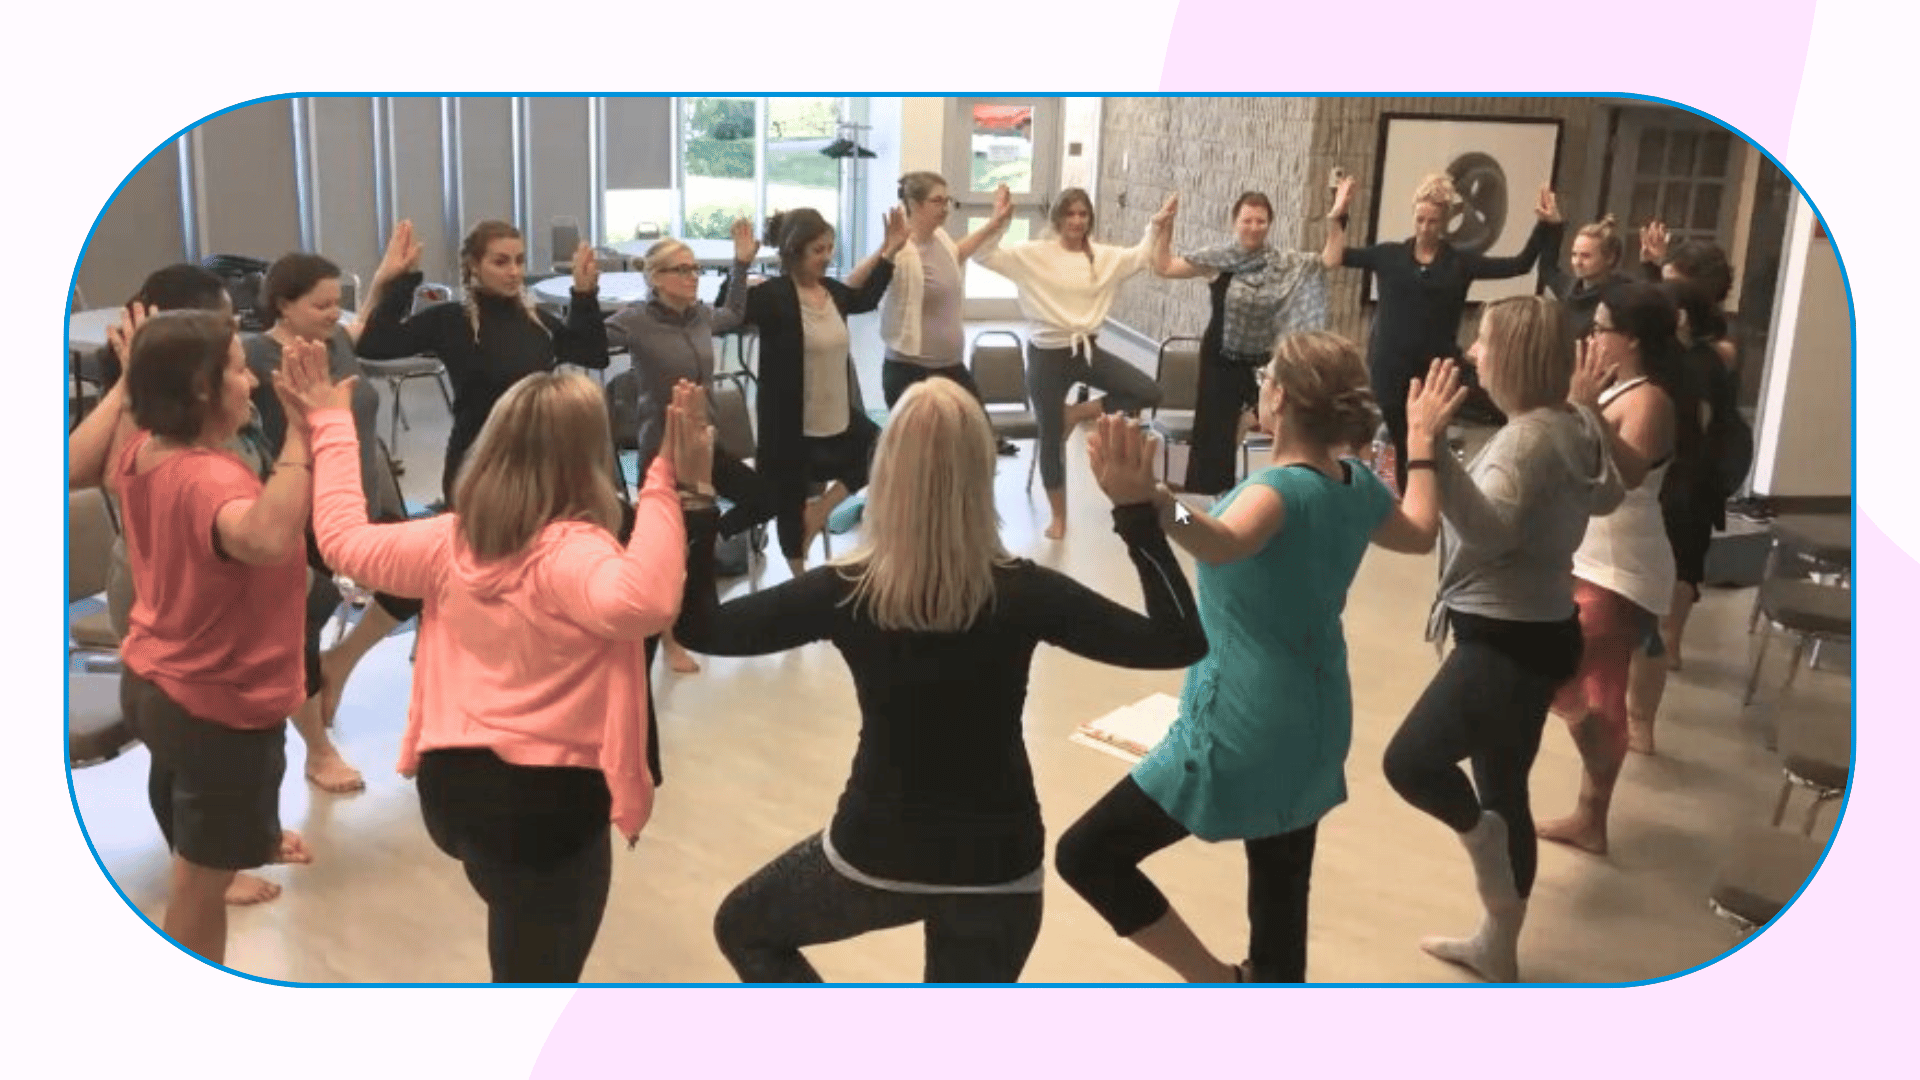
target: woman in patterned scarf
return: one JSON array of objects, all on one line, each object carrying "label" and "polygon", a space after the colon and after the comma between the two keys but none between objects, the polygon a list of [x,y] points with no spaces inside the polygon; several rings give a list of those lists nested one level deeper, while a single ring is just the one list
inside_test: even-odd
[{"label": "woman in patterned scarf", "polygon": [[1154,268],[1164,278],[1210,277],[1212,312],[1202,343],[1199,389],[1184,486],[1186,491],[1218,495],[1235,485],[1234,450],[1242,432],[1241,419],[1257,402],[1256,374],[1271,358],[1276,342],[1288,334],[1325,329],[1327,306],[1326,276],[1317,254],[1277,250],[1267,242],[1274,211],[1265,193],[1244,192],[1232,206],[1233,239],[1180,257],[1172,254],[1171,243],[1177,196],[1155,218]]}]

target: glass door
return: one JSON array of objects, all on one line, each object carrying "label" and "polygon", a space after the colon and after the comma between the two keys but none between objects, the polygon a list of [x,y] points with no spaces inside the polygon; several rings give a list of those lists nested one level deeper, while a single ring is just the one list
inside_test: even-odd
[{"label": "glass door", "polygon": [[[1016,211],[1002,242],[1013,243],[1042,236],[1057,187],[1061,152],[1060,101],[1056,98],[951,98],[946,122],[943,167],[955,204],[947,228],[956,241],[987,223],[992,214],[996,189],[1004,184],[1011,193]],[[1019,318],[1013,283],[974,262],[966,267],[964,318],[1001,320]]]}]

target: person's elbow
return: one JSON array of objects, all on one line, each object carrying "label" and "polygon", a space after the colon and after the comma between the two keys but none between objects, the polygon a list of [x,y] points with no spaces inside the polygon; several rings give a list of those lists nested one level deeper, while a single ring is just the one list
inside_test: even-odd
[{"label": "person's elbow", "polygon": [[230,556],[237,561],[249,566],[274,566],[282,564],[295,554],[302,538],[297,531],[266,528],[241,528],[222,538]]}]

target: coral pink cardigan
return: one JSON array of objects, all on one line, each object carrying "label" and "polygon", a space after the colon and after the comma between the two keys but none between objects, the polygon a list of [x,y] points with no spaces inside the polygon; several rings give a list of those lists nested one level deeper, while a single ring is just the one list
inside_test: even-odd
[{"label": "coral pink cardigan", "polygon": [[685,578],[685,532],[670,465],[663,457],[653,461],[638,497],[633,538],[624,550],[604,528],[580,521],[550,522],[519,555],[482,563],[467,550],[457,531],[457,514],[397,524],[367,523],[355,432],[349,411],[331,408],[312,415],[316,491],[313,527],[327,565],[365,587],[424,600],[408,718],[397,769],[411,777],[422,752],[446,748],[486,747],[508,763],[599,768],[612,793],[612,819],[631,844],[649,816],[654,792],[646,762],[646,670],[643,641],[673,624]]}]

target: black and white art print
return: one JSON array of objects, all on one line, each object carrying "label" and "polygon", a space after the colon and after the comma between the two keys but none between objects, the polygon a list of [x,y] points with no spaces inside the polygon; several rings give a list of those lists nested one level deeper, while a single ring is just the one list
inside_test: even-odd
[{"label": "black and white art print", "polygon": [[[1385,114],[1381,119],[1374,201],[1373,242],[1397,242],[1413,235],[1413,195],[1428,174],[1441,171],[1450,175],[1462,202],[1446,225],[1446,238],[1456,249],[1499,257],[1519,254],[1536,222],[1534,209],[1540,185],[1555,183],[1562,129],[1559,119],[1476,118]],[[1469,293],[1469,302],[1481,303],[1536,291],[1538,275],[1528,274],[1512,279],[1475,281]],[[1369,280],[1368,297],[1378,301],[1378,282]]]}]

